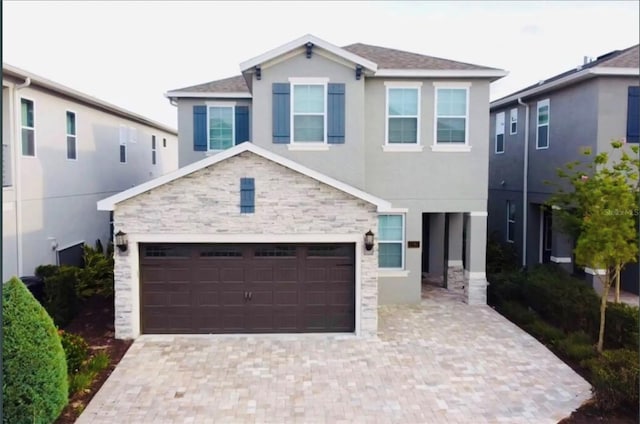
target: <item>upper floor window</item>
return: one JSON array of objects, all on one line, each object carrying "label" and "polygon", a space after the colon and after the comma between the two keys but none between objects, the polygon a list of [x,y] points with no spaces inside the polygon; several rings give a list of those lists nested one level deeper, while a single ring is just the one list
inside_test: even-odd
[{"label": "upper floor window", "polygon": [[504,141],[505,125],[505,112],[501,112],[496,115],[495,128],[495,151],[498,155],[498,153],[503,153],[505,149]]},{"label": "upper floor window", "polygon": [[66,115],[66,129],[67,159],[72,160],[77,160],[77,150],[76,127],[76,113],[67,110]]},{"label": "upper floor window", "polygon": [[536,149],[547,149],[549,146],[549,133],[550,111],[549,99],[545,99],[537,103],[537,122],[536,145]]},{"label": "upper floor window", "polygon": [[378,230],[379,234],[378,241],[378,264],[379,268],[404,269],[404,215],[379,215],[378,220]]},{"label": "upper floor window", "polygon": [[519,109],[515,108],[514,108],[510,110],[510,134],[513,135],[517,133],[518,110]]},{"label": "upper floor window", "polygon": [[468,145],[468,133],[467,129],[468,121],[468,100],[469,84],[459,85],[458,84],[449,86],[445,85],[436,86],[436,129],[435,144]]},{"label": "upper floor window", "polygon": [[419,144],[420,108],[420,87],[411,87],[395,86],[387,86],[387,125],[386,144]]},{"label": "upper floor window", "polygon": [[209,150],[224,150],[233,146],[234,144],[234,106],[209,106],[208,111],[208,124],[209,146]]},{"label": "upper floor window", "polygon": [[34,101],[23,98],[21,100],[21,132],[22,156],[35,156],[35,122]]},{"label": "upper floor window", "polygon": [[636,143],[640,142],[640,87],[636,86],[630,86],[628,89],[628,97],[627,104],[628,102],[627,115],[627,134],[626,141],[630,143]]},{"label": "upper floor window", "polygon": [[157,157],[156,158],[157,153],[156,148],[156,136],[154,135],[152,135],[151,144],[151,159],[152,165],[156,165]]},{"label": "upper floor window", "polygon": [[309,142],[324,143],[326,139],[325,125],[326,119],[326,84],[303,84],[294,83],[292,86],[292,116],[293,142]]}]

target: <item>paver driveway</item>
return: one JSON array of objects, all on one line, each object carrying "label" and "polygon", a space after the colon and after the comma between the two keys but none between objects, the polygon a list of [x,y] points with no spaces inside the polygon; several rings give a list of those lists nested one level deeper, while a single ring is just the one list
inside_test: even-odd
[{"label": "paver driveway", "polygon": [[590,385],[539,343],[488,307],[469,307],[442,289],[430,290],[419,306],[380,307],[378,339],[364,340],[349,336],[306,335],[296,336],[143,336],[137,340],[79,419],[78,423],[207,423],[211,422],[300,423],[556,423],[590,397]]}]

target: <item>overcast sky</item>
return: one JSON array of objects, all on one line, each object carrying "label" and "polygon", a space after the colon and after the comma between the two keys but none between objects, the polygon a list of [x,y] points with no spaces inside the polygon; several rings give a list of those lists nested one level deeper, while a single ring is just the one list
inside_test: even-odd
[{"label": "overcast sky", "polygon": [[595,57],[610,51],[629,47],[639,43],[639,1],[459,2],[224,2],[120,1],[108,2],[6,1],[2,1],[3,61],[174,127],[177,121],[176,110],[162,94],[169,90],[239,74],[239,63],[309,33],[338,46],[361,42],[504,69],[511,74],[492,84],[491,100],[581,64],[585,55]]}]

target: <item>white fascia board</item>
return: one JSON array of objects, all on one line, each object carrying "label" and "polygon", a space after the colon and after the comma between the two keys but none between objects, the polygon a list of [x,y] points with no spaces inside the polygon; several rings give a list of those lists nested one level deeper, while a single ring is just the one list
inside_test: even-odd
[{"label": "white fascia board", "polygon": [[509,72],[502,70],[438,70],[416,69],[380,69],[373,75],[376,77],[422,77],[445,78],[501,78],[506,76]]},{"label": "white fascia board", "polygon": [[164,94],[165,97],[170,98],[245,98],[249,99],[253,97],[251,94],[246,92],[198,92],[176,91],[169,91]]},{"label": "white fascia board", "polygon": [[231,148],[179,169],[104,199],[97,202],[98,210],[113,211],[116,204],[158,187],[212,165],[242,153],[248,151],[300,173],[374,205],[380,210],[391,210],[391,203],[354,187],[306,167],[298,163],[275,154],[250,142],[245,142]]},{"label": "white fascia board", "polygon": [[319,47],[332,53],[337,56],[364,67],[372,71],[377,71],[377,64],[364,58],[318,38],[310,34],[306,35],[267,52],[261,55],[240,63],[240,69],[244,72],[275,58],[304,45],[308,42],[310,42]]},{"label": "white fascia board", "polygon": [[5,63],[3,63],[3,74],[11,76],[17,76],[23,79],[29,78],[32,85],[45,88],[68,97],[76,101],[85,103],[91,106],[111,114],[161,130],[177,136],[177,130],[133,112],[127,110],[115,105],[76,90],[45,78]]},{"label": "white fascia board", "polygon": [[581,80],[598,76],[636,76],[640,75],[639,69],[635,68],[594,67],[586,69],[549,83],[545,83],[518,94],[509,96],[499,100],[490,103],[490,108],[493,109],[516,101],[520,98],[524,98],[532,95],[541,94],[571,83],[577,82]]}]

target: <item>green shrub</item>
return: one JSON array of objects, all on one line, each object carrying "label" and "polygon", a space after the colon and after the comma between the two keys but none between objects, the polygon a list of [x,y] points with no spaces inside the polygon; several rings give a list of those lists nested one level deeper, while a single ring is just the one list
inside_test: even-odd
[{"label": "green shrub", "polygon": [[85,390],[89,387],[96,376],[95,372],[84,371],[80,371],[80,372],[69,375],[69,388],[68,392],[70,396],[81,391]]},{"label": "green shrub", "polygon": [[110,362],[110,356],[105,352],[101,351],[96,354],[91,358],[87,364],[87,370],[91,371],[96,373],[101,371],[108,367]]},{"label": "green shrub", "polygon": [[607,349],[628,349],[638,351],[639,347],[639,308],[636,306],[631,306],[624,304],[619,304],[609,303],[607,306],[605,324],[605,345]]},{"label": "green shrub", "polygon": [[487,288],[488,304],[495,306],[497,306],[506,301],[515,301],[523,303],[522,289],[524,280],[526,276],[523,272],[515,271],[513,272],[504,272],[491,275],[488,278],[490,283]]},{"label": "green shrub", "polygon": [[596,402],[600,409],[613,410],[625,405],[638,409],[639,399],[639,376],[640,372],[638,352],[626,349],[604,351],[602,355],[586,362],[592,374],[591,382]]},{"label": "green shrub", "polygon": [[76,373],[87,359],[89,355],[89,346],[85,340],[81,336],[60,330],[59,332],[67,363],[67,370],[68,374]]},{"label": "green shrub", "polygon": [[65,327],[77,313],[79,304],[75,289],[77,282],[77,278],[78,268],[69,266],[61,266],[56,273],[45,278],[45,308],[58,327]]},{"label": "green shrub", "polygon": [[43,279],[44,281],[44,279],[53,275],[57,273],[59,269],[59,266],[55,265],[39,265],[35,270],[35,275]]},{"label": "green shrub", "polygon": [[109,250],[106,255],[101,251],[101,247],[91,248],[93,247],[84,244],[84,268],[79,270],[78,275],[78,283],[75,289],[79,298],[87,298],[96,295],[107,297],[112,296],[114,292],[114,267],[113,250]]},{"label": "green shrub", "polygon": [[518,267],[518,257],[516,248],[514,243],[505,243],[501,241],[501,237],[499,232],[493,232],[489,237],[487,242],[486,261],[486,270],[488,274],[492,274],[506,272],[515,271]]},{"label": "green shrub", "polygon": [[537,315],[526,307],[521,304],[517,302],[511,301],[507,301],[502,304],[498,310],[502,314],[513,322],[521,326],[525,326],[530,324],[537,320]]},{"label": "green shrub", "polygon": [[67,402],[68,386],[65,357],[59,336],[52,320],[20,280],[13,278],[3,285],[3,329],[4,333],[2,350],[3,360],[3,402],[4,424],[51,423],[57,418]]},{"label": "green shrub", "polygon": [[564,339],[565,336],[563,331],[549,324],[541,319],[538,318],[533,321],[525,326],[528,332],[546,344],[555,345],[561,340]]},{"label": "green shrub", "polygon": [[556,346],[562,352],[570,359],[579,362],[592,358],[596,356],[596,352],[594,348],[594,342],[589,334],[583,331],[580,331],[569,334],[565,339],[559,341]]}]

